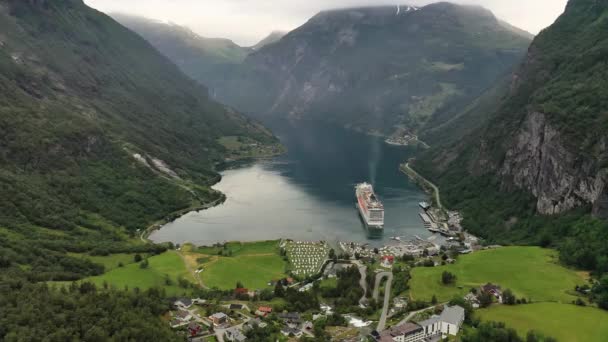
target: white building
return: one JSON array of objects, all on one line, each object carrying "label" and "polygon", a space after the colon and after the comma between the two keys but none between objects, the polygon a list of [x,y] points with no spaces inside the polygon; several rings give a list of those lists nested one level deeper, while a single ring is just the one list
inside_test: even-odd
[{"label": "white building", "polygon": [[417,324],[409,322],[404,324],[393,327],[382,332],[379,339],[380,342],[423,342],[432,337],[440,336],[445,337],[448,335],[457,335],[463,323],[465,316],[465,312],[463,308],[459,306],[447,306],[440,315],[435,315],[428,319]]},{"label": "white building", "polygon": [[441,331],[443,335],[457,335],[462,325],[465,318],[465,311],[463,307],[457,306],[446,306],[439,318],[441,322]]},{"label": "white building", "polygon": [[417,324],[408,322],[404,324],[393,327],[384,331],[380,335],[379,342],[422,342],[425,337],[424,331],[421,326]]},{"label": "white building", "polygon": [[418,323],[423,329],[426,338],[438,335],[446,336],[449,335],[457,335],[461,327],[465,317],[465,312],[463,308],[459,306],[455,306],[449,307],[448,305],[439,316],[435,315],[424,321]]}]

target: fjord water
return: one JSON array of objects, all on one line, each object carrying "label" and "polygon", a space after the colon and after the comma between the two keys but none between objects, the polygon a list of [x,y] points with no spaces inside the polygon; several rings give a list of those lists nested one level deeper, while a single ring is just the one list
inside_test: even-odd
[{"label": "fjord water", "polygon": [[[418,215],[419,210],[418,203],[426,199],[426,195],[398,169],[399,165],[413,154],[413,148],[386,145],[381,138],[369,136],[340,128],[299,123],[297,127],[285,124],[273,128],[289,152],[276,158],[235,165],[222,172],[223,179],[213,187],[227,195],[226,203],[201,212],[191,212],[153,233],[150,237],[155,242],[171,241],[175,243],[191,242],[200,245],[226,241],[247,241],[285,238],[311,240],[368,242],[376,246],[395,236],[411,238],[415,236],[426,237],[430,234],[424,229]],[[373,182],[377,194],[385,204],[385,228],[383,232],[368,231],[364,226],[355,207],[354,187],[357,182]]]}]

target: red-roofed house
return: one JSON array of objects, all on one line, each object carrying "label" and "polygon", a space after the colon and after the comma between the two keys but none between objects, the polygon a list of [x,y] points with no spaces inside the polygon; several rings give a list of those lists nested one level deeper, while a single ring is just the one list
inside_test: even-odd
[{"label": "red-roofed house", "polygon": [[272,308],[264,306],[260,306],[256,312],[256,315],[260,316],[264,316],[264,317],[271,313],[272,313]]},{"label": "red-roofed house", "polygon": [[390,267],[393,265],[394,261],[394,256],[390,255],[386,255],[381,257],[382,266],[386,267]]}]

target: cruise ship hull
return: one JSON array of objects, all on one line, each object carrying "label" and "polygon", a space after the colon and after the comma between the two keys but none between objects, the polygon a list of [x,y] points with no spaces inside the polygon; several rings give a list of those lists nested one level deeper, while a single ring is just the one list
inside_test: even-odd
[{"label": "cruise ship hull", "polygon": [[384,206],[373,191],[373,186],[367,183],[360,183],[355,188],[355,193],[357,201],[356,206],[363,222],[368,229],[373,230],[382,230],[384,227]]},{"label": "cruise ship hull", "polygon": [[362,208],[359,204],[360,203],[356,203],[356,205],[355,205],[357,209],[362,222],[363,222],[366,228],[372,230],[383,230],[384,228],[384,224],[369,222]]}]

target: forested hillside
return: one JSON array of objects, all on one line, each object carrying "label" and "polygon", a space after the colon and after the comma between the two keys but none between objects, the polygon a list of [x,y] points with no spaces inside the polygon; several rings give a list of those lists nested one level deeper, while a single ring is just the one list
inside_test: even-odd
[{"label": "forested hillside", "polygon": [[[135,237],[138,231],[173,212],[213,200],[221,196],[208,188],[218,177],[213,166],[224,159],[225,149],[217,140],[225,136],[245,136],[261,143],[276,143],[275,138],[259,124],[224,106],[209,99],[205,88],[188,78],[148,43],[107,16],[89,8],[80,0],[32,1],[0,0],[0,194],[0,286],[3,314],[6,300],[18,293],[32,291],[26,283],[50,280],[73,280],[103,272],[103,266],[72,256],[67,252],[101,254],[131,251],[158,253],[166,247],[142,244]],[[97,316],[109,315],[111,308],[99,307]],[[0,340],[4,340],[7,324],[0,327]],[[94,303],[104,299],[97,297],[82,300]],[[16,311],[23,309],[18,301]],[[65,310],[76,304],[65,304]]]},{"label": "forested hillside", "polygon": [[464,210],[468,228],[494,242],[530,243],[557,247],[561,250],[560,258],[568,264],[595,271],[598,276],[608,271],[608,225],[606,221],[608,190],[606,186],[607,160],[608,105],[606,56],[608,52],[608,0],[571,0],[562,16],[534,40],[525,60],[502,91],[480,98],[456,124],[463,126],[483,112],[485,124],[470,134],[426,153],[416,161],[415,167],[435,180],[441,186],[443,197],[450,206]]},{"label": "forested hillside", "polygon": [[[140,35],[176,64],[186,74],[203,84],[207,84],[211,75],[218,75],[218,72],[233,65],[240,64],[253,49],[240,46],[228,39],[220,38],[208,38],[200,36],[189,29],[175,24],[168,24],[144,18],[116,13],[110,15],[120,23]],[[266,42],[260,42],[265,45],[277,36],[271,35]]]},{"label": "forested hillside", "polygon": [[335,123],[358,130],[388,135],[398,130],[421,133],[447,122],[463,107],[493,85],[496,80],[509,73],[524,55],[530,41],[530,35],[506,25],[484,8],[446,3],[438,3],[419,8],[408,6],[393,6],[345,9],[321,12],[300,27],[290,32],[279,41],[249,54],[241,66],[210,80],[209,85],[219,99],[266,120],[289,119],[318,120]]}]

